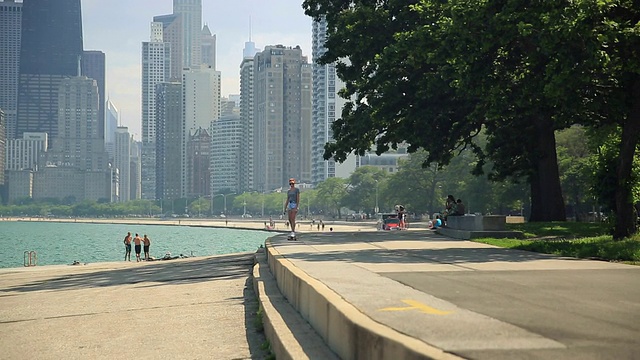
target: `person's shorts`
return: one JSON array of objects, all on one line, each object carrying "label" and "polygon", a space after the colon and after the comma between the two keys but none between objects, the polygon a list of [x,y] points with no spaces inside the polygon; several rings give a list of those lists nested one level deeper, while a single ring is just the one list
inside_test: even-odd
[{"label": "person's shorts", "polygon": [[126,252],[131,252],[131,244],[125,244],[125,248]]},{"label": "person's shorts", "polygon": [[289,202],[288,206],[288,210],[290,211],[296,209],[297,204],[294,202]]},{"label": "person's shorts", "polygon": [[145,253],[148,252],[149,252],[149,247],[151,246],[144,246],[143,249]]},{"label": "person's shorts", "polygon": [[141,245],[135,245],[135,250],[136,254],[140,254],[141,250]]}]

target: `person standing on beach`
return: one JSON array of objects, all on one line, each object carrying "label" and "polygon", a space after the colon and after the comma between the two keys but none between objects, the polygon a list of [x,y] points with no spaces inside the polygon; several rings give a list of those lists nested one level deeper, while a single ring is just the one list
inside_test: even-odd
[{"label": "person standing on beach", "polygon": [[131,255],[131,243],[132,239],[131,234],[129,231],[124,239],[125,251],[125,257],[124,261],[131,261],[130,257]]},{"label": "person standing on beach", "polygon": [[135,247],[136,257],[137,262],[141,261],[140,255],[142,248],[141,249],[142,238],[140,238],[139,234],[136,233],[134,239],[133,239]]},{"label": "person standing on beach", "polygon": [[288,215],[289,223],[291,227],[291,232],[290,237],[295,238],[296,217],[298,210],[298,206],[300,202],[300,190],[295,187],[295,179],[291,178],[289,181],[290,188],[287,192],[287,195],[284,206],[286,213],[288,210]]},{"label": "person standing on beach", "polygon": [[146,261],[150,260],[149,259],[149,256],[150,240],[145,233],[143,240],[144,259]]}]

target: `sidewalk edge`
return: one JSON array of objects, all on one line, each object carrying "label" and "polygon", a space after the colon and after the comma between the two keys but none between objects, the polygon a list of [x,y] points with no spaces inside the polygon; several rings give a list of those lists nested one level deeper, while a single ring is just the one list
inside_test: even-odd
[{"label": "sidewalk edge", "polygon": [[278,289],[275,279],[269,271],[265,253],[256,253],[253,271],[253,286],[262,310],[262,319],[265,335],[270,344],[271,350],[277,359],[291,360],[320,359],[334,360],[338,358],[328,347],[313,329],[287,301]]},{"label": "sidewalk edge", "polygon": [[343,359],[462,359],[457,356],[430,345],[422,341],[401,333],[370,318],[324,284],[298,268],[275,248],[272,244],[270,239],[266,240],[266,252],[269,268],[274,276],[281,293],[291,304],[309,323],[335,353]]}]

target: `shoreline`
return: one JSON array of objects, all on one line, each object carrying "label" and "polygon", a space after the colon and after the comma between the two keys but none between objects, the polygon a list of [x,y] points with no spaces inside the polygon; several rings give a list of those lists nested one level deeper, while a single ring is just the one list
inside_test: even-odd
[{"label": "shoreline", "polygon": [[[285,233],[291,231],[284,225],[285,220],[278,219],[274,220],[276,225],[274,229],[266,229],[264,224],[269,220],[244,219],[232,217],[227,219],[189,218],[172,218],[168,219],[150,218],[51,218],[29,217],[5,217],[0,219],[0,222],[43,222],[66,223],[113,224],[142,225],[190,226],[195,227],[222,228],[241,230],[255,230],[267,232],[280,233]],[[375,225],[375,221],[357,222],[326,221],[324,230],[320,229],[309,220],[297,221],[297,232],[303,233],[334,232],[349,232],[376,231]]]}]

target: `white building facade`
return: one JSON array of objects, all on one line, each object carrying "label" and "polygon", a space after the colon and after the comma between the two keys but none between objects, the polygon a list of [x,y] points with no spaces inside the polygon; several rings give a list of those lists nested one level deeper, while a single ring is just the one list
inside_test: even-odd
[{"label": "white building facade", "polygon": [[183,197],[188,193],[188,184],[190,183],[188,166],[187,151],[189,139],[198,129],[209,129],[212,121],[219,119],[221,108],[220,104],[221,82],[221,76],[220,72],[208,67],[197,67],[184,70],[182,78],[183,114],[182,120],[184,125],[182,148],[182,188],[181,192]]},{"label": "white building facade", "polygon": [[156,130],[155,107],[155,91],[157,84],[164,82],[169,80],[171,72],[171,44],[163,41],[163,24],[158,22],[152,22],[150,41],[142,43],[142,105],[141,109],[142,115],[142,165],[141,163],[142,191],[141,195],[143,199],[155,199],[155,187],[156,181],[155,174],[156,158],[155,142]]}]

